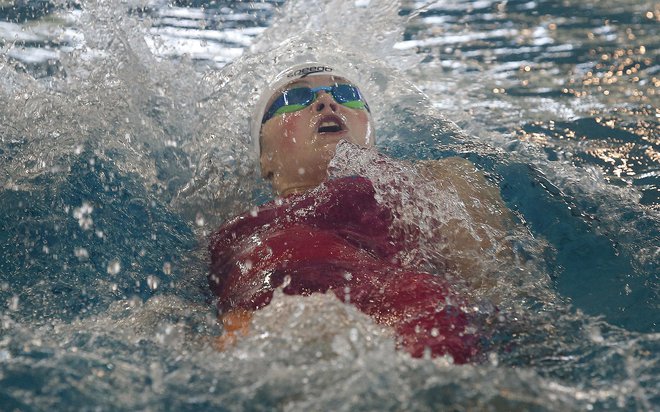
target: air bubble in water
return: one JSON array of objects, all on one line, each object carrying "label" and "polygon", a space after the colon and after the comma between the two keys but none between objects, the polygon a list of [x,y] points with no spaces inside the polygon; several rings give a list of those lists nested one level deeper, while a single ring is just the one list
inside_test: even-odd
[{"label": "air bubble in water", "polygon": [[119,273],[121,269],[121,265],[119,261],[120,260],[115,259],[108,264],[107,269],[107,273],[111,275],[115,275]]},{"label": "air bubble in water", "polygon": [[499,363],[499,359],[497,354],[495,353],[491,353],[488,355],[488,359],[491,365],[496,367]]}]

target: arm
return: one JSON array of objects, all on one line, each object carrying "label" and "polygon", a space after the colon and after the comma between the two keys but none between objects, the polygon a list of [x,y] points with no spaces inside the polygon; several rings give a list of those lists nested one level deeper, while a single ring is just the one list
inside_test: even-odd
[{"label": "arm", "polygon": [[241,309],[236,309],[220,315],[220,319],[223,325],[224,333],[216,338],[214,339],[213,345],[217,350],[222,351],[226,350],[235,344],[236,341],[239,336],[246,336],[249,331],[249,325],[252,318],[253,312]]},{"label": "arm", "polygon": [[500,263],[513,264],[513,253],[510,245],[506,240],[507,233],[514,228],[513,216],[501,198],[498,188],[487,181],[482,172],[477,169],[474,164],[462,158],[453,157],[435,161],[424,161],[417,164],[421,174],[431,179],[436,187],[441,191],[453,190],[463,203],[471,221],[468,226],[472,228],[472,233],[466,229],[466,223],[450,219],[441,230],[445,234],[450,251],[448,267],[475,288],[492,288],[497,280],[487,274],[493,270],[491,255]]}]

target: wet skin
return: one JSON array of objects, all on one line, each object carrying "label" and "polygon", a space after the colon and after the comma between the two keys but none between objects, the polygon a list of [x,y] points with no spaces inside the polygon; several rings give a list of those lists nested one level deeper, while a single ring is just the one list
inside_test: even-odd
[{"label": "wet skin", "polygon": [[[317,92],[316,101],[299,111],[277,115],[270,119],[262,126],[260,163],[263,177],[270,179],[275,192],[281,195],[303,192],[319,185],[327,177],[327,167],[334,154],[337,145],[342,139],[363,147],[374,146],[374,129],[370,113],[365,109],[353,109],[337,103],[330,93],[322,90]],[[280,90],[298,87],[309,87],[332,86],[336,84],[351,84],[344,79],[331,76],[312,76],[291,82]],[[271,99],[267,107],[279,96],[279,90]]]}]

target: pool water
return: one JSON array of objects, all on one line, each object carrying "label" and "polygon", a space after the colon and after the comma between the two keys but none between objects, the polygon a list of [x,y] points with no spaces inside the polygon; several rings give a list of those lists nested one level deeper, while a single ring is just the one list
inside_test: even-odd
[{"label": "pool water", "polygon": [[[658,317],[660,258],[660,124],[658,56],[660,8],[649,0],[490,1],[486,0],[426,1],[265,1],[125,2],[0,2],[0,410],[506,410],[653,410],[660,407]],[[392,335],[356,309],[326,295],[295,297],[277,293],[271,305],[256,313],[250,334],[228,351],[216,352],[209,342],[221,333],[207,282],[206,237],[225,220],[271,198],[256,169],[246,126],[256,87],[288,64],[312,58],[339,63],[359,73],[377,122],[378,147],[390,160],[343,145],[332,163],[333,176],[361,173],[373,179],[385,202],[392,181],[413,199],[400,205],[400,227],[431,232],[446,210],[461,206],[448,194],[423,192],[409,161],[459,156],[472,160],[499,189],[519,226],[510,236],[521,265],[504,268],[495,255],[480,256],[485,275],[496,275],[498,285],[473,291],[474,309],[489,330],[486,354],[474,365],[454,365],[450,358],[416,359],[396,350]],[[438,245],[422,241],[418,252],[432,262]],[[497,315],[488,302],[498,300]]]}]

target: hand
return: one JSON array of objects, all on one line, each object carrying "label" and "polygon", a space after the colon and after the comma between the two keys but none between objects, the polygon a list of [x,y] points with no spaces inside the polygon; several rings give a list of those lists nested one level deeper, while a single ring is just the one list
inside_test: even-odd
[{"label": "hand", "polygon": [[213,340],[212,344],[215,349],[219,351],[224,351],[235,345],[238,337],[247,335],[249,331],[249,325],[252,318],[252,313],[253,312],[241,309],[237,309],[224,314],[219,317],[223,325],[224,333]]}]

